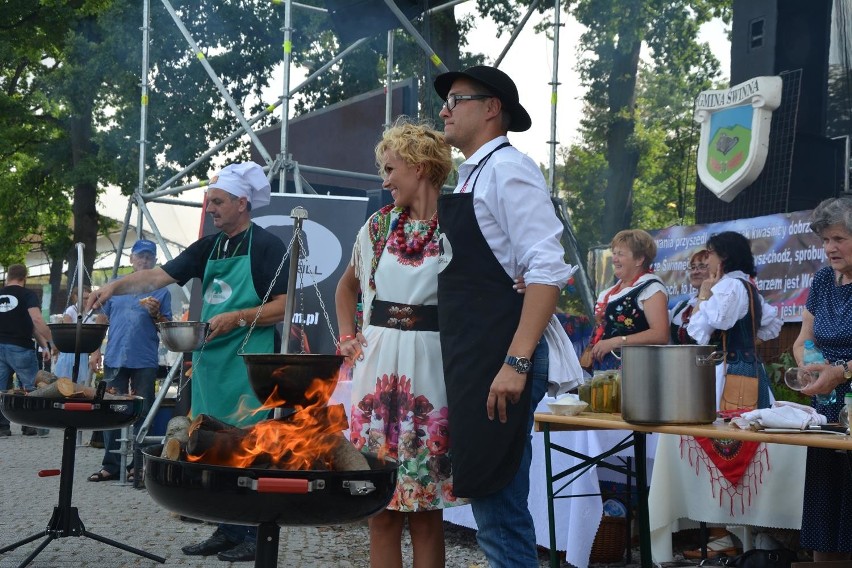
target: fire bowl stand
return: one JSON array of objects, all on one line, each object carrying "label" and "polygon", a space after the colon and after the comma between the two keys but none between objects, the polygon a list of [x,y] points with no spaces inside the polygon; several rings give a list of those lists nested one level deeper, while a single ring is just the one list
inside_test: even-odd
[{"label": "fire bowl stand", "polygon": [[280,527],[275,523],[267,522],[259,524],[257,534],[257,546],[255,558],[255,568],[276,568],[278,564],[278,551],[279,547]]},{"label": "fire bowl stand", "polygon": [[[54,539],[72,536],[84,536],[160,563],[165,563],[165,558],[147,552],[99,535],[86,530],[79,516],[77,507],[71,507],[76,447],[77,427],[65,427],[64,433],[60,480],[59,503],[53,510],[53,514],[45,530],[32,535],[13,544],[0,548],[0,554],[6,553],[43,536],[46,537],[30,555],[18,567],[24,568]],[[277,552],[277,533],[276,535],[276,554]]]}]

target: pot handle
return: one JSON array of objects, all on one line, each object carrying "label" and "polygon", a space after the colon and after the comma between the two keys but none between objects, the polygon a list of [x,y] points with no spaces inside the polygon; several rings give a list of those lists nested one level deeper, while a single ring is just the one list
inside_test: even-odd
[{"label": "pot handle", "polygon": [[697,355],[696,358],[696,366],[714,366],[724,360],[726,355],[724,351],[714,351],[707,356]]}]

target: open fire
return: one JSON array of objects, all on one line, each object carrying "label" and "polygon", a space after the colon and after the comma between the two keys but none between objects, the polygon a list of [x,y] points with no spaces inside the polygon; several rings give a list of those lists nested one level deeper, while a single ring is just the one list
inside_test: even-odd
[{"label": "open fire", "polygon": [[257,412],[265,412],[281,406],[289,406],[294,412],[285,418],[265,420],[247,428],[240,428],[206,415],[199,415],[190,423],[185,434],[173,432],[164,445],[163,457],[207,464],[243,468],[257,468],[291,470],[328,470],[345,471],[369,469],[367,461],[341,433],[349,427],[343,405],[325,406],[334,388],[335,382],[316,378],[305,391],[304,404],[292,406],[280,396],[276,387]]}]

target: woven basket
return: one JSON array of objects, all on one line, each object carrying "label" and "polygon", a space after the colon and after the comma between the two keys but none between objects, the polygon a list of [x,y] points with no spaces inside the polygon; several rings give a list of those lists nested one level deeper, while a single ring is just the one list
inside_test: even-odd
[{"label": "woven basket", "polygon": [[599,527],[591,550],[590,559],[590,563],[611,563],[623,561],[625,555],[626,533],[626,519],[622,517],[603,516]]}]

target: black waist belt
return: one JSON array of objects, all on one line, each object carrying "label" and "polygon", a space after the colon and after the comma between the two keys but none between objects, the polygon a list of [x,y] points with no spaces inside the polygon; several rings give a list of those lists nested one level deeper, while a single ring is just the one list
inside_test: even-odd
[{"label": "black waist belt", "polygon": [[439,331],[437,306],[431,305],[411,305],[377,300],[373,300],[370,319],[370,324],[375,326],[391,328],[407,331]]}]

